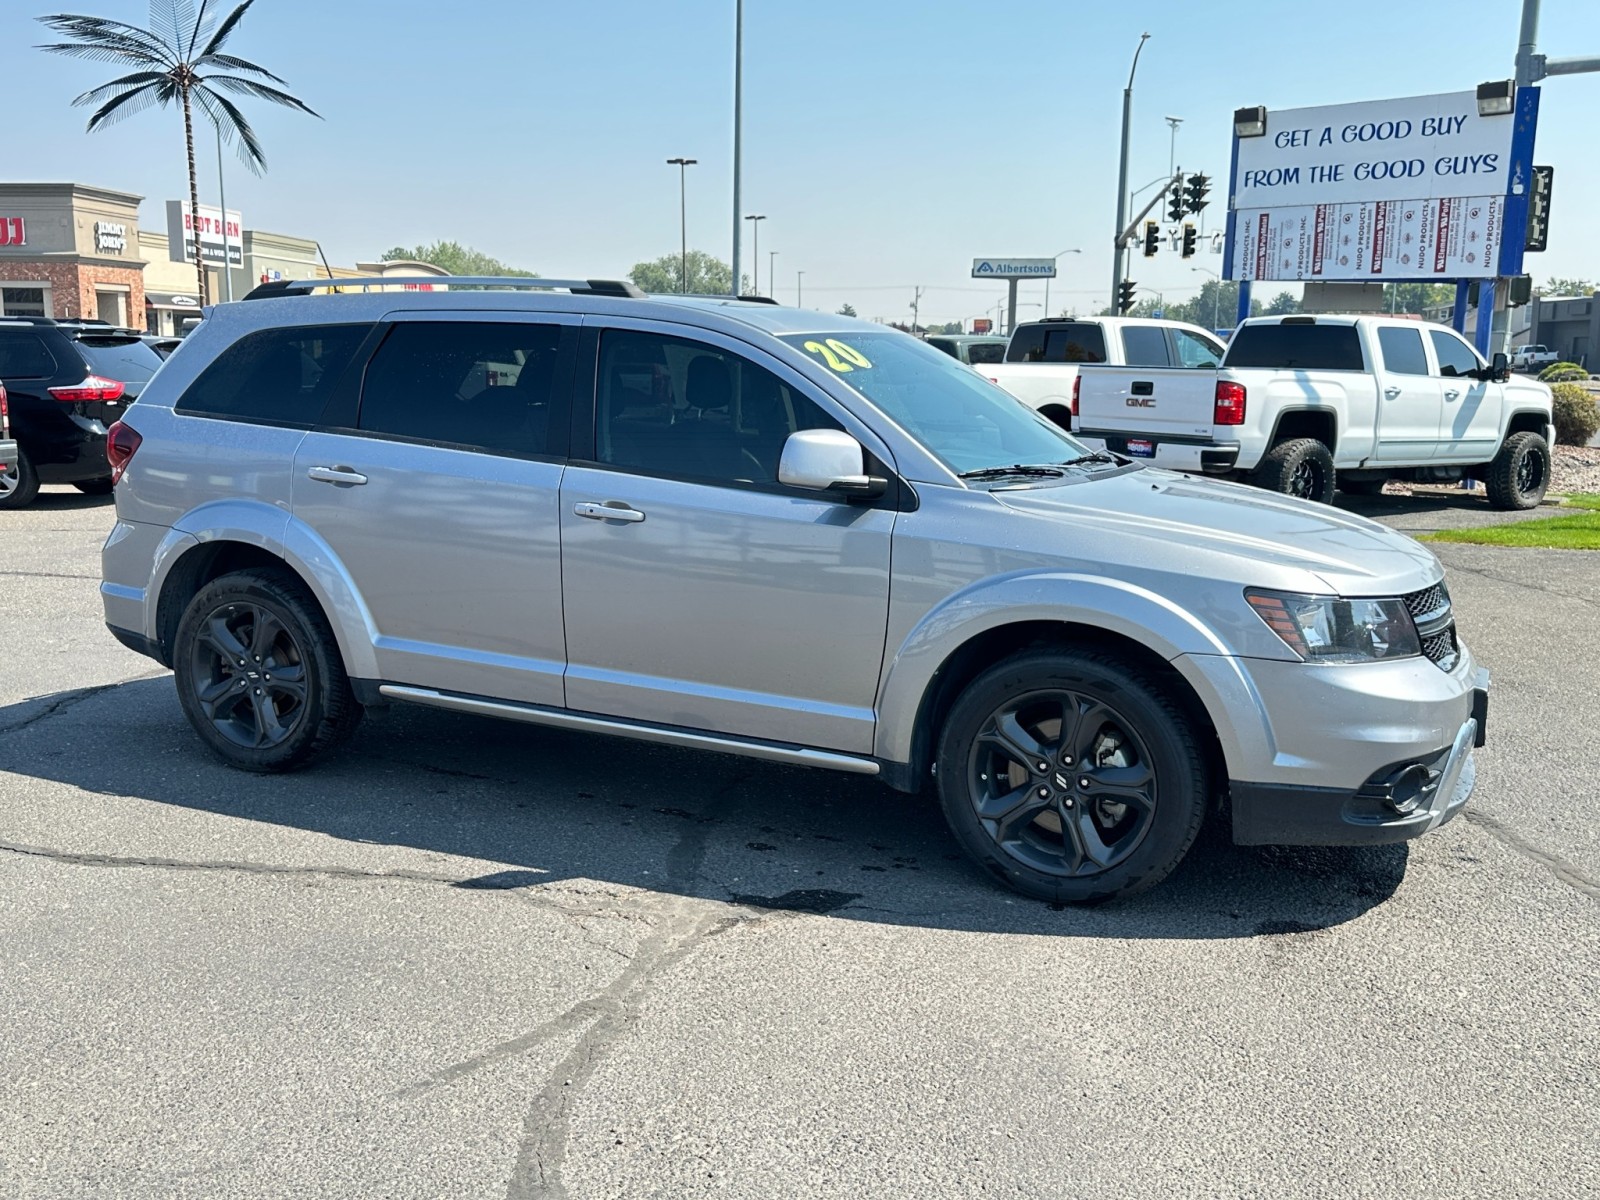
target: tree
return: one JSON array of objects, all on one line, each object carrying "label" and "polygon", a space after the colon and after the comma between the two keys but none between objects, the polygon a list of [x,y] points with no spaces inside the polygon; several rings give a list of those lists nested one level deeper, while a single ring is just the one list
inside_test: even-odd
[{"label": "tree", "polygon": [[1264,315],[1271,316],[1291,315],[1299,312],[1301,308],[1301,301],[1288,291],[1281,291],[1265,305]]},{"label": "tree", "polygon": [[[732,274],[730,265],[703,251],[690,249],[687,253],[687,279],[684,287],[683,256],[679,253],[670,253],[656,260],[636,264],[629,273],[630,279],[644,291],[661,294],[682,292],[704,295],[730,295]],[[747,276],[741,281],[741,294],[747,294],[751,283]]]},{"label": "tree", "polygon": [[857,312],[852,305],[846,302],[835,312],[839,315],[853,318],[858,316]]},{"label": "tree", "polygon": [[1383,309],[1388,313],[1422,314],[1426,309],[1452,305],[1454,301],[1455,289],[1453,285],[1447,284],[1408,283],[1404,284],[1388,284],[1384,286]]},{"label": "tree", "polygon": [[1589,296],[1600,289],[1595,282],[1576,278],[1564,278],[1555,277],[1548,279],[1540,291],[1542,296]]},{"label": "tree", "polygon": [[382,261],[407,260],[428,263],[458,276],[496,276],[537,277],[535,272],[509,266],[496,258],[454,241],[439,241],[429,245],[420,245],[414,248],[394,247],[381,254]]},{"label": "tree", "polygon": [[191,105],[199,107],[231,145],[237,136],[240,158],[255,175],[264,172],[266,159],[255,133],[239,109],[223,92],[263,99],[318,117],[304,102],[272,85],[286,81],[262,67],[221,50],[255,0],[244,0],[220,24],[208,11],[212,0],[201,0],[197,11],[193,0],[150,0],[149,30],[107,18],[62,13],[38,18],[49,30],[71,40],[37,47],[47,52],[134,67],[134,71],[75,97],[73,106],[99,105],[86,123],[88,133],[99,130],[153,105],[180,104],[184,123],[197,276],[202,303],[208,301],[202,243]]}]

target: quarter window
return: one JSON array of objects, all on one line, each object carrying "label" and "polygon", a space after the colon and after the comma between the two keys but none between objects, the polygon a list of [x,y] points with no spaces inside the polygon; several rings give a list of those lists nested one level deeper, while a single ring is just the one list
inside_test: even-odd
[{"label": "quarter window", "polygon": [[498,453],[533,456],[549,453],[552,408],[562,331],[561,325],[509,322],[401,322],[393,326],[367,368],[357,425],[364,431],[429,442],[462,445]]},{"label": "quarter window", "polygon": [[1480,363],[1475,352],[1463,341],[1452,333],[1440,330],[1429,330],[1438,364],[1438,375],[1448,377],[1464,376],[1480,367]]},{"label": "quarter window", "polygon": [[597,383],[596,460],[643,473],[732,482],[775,483],[784,442],[791,433],[806,429],[840,429],[838,423],[774,374],[738,356],[702,343],[649,333],[615,330],[603,334]]},{"label": "quarter window", "polygon": [[1420,330],[1415,329],[1388,327],[1379,327],[1378,336],[1385,367],[1389,372],[1410,375],[1429,375]]},{"label": "quarter window", "polygon": [[274,424],[309,427],[317,423],[336,383],[350,363],[371,326],[365,325],[331,325],[276,328],[247,335],[224,352],[187,389],[176,408],[181,413],[229,417]]}]

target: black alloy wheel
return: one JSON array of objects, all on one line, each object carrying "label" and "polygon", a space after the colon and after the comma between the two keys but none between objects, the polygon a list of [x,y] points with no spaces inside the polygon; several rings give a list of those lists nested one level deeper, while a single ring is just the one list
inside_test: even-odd
[{"label": "black alloy wheel", "polygon": [[188,668],[197,703],[218,734],[236,745],[251,750],[269,750],[286,742],[306,710],[306,671],[303,651],[280,619],[261,604],[229,603],[218,606],[201,620],[198,635],[190,647]]}]

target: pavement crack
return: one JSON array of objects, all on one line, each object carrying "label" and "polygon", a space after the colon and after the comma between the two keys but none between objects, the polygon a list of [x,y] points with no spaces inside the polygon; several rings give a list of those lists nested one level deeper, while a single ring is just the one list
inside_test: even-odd
[{"label": "pavement crack", "polygon": [[232,873],[272,876],[303,876],[361,880],[386,879],[453,886],[462,882],[462,878],[408,870],[373,871],[331,866],[295,866],[234,860],[185,860],[151,856],[122,856],[66,851],[0,840],[0,851],[24,857],[39,858],[70,865],[101,867]]},{"label": "pavement crack", "polygon": [[92,580],[97,582],[102,578],[98,575],[4,570],[0,570],[0,577],[46,578],[57,579]]},{"label": "pavement crack", "polygon": [[1462,814],[1468,823],[1483,830],[1496,840],[1520,856],[1546,868],[1560,881],[1592,899],[1600,900],[1600,882],[1586,874],[1575,865],[1528,842],[1499,821],[1479,812],[1468,810]]},{"label": "pavement crack", "polygon": [[0,736],[16,732],[67,710],[102,693],[130,683],[156,678],[167,673],[163,670],[141,674],[110,683],[95,685],[58,694],[37,712],[25,718],[0,727]]}]

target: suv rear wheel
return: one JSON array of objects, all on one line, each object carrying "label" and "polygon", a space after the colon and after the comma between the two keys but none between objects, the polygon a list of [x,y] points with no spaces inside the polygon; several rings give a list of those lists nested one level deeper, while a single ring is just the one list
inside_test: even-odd
[{"label": "suv rear wheel", "polygon": [[314,598],[299,581],[283,573],[258,569],[224,575],[203,588],[191,601],[180,620],[172,656],[181,706],[206,745],[227,763],[253,772],[291,771],[349,737],[364,714],[352,691],[334,638]]},{"label": "suv rear wheel", "polygon": [[1485,472],[1486,491],[1491,506],[1497,509],[1512,510],[1533,508],[1541,502],[1549,483],[1551,460],[1549,448],[1543,437],[1536,433],[1524,431],[1509,436]]},{"label": "suv rear wheel", "polygon": [[1275,444],[1262,459],[1252,474],[1252,482],[1266,489],[1323,503],[1332,503],[1335,487],[1335,470],[1332,455],[1325,443],[1313,438],[1296,438]]},{"label": "suv rear wheel", "polygon": [[0,509],[25,507],[32,503],[40,487],[38,476],[27,456],[19,446],[16,466],[6,471],[0,471]]},{"label": "suv rear wheel", "polygon": [[1027,895],[1059,903],[1093,903],[1146,890],[1167,876],[1187,852],[1200,827],[1205,805],[1206,774],[1201,746],[1191,722],[1157,682],[1120,658],[1094,651],[1027,651],[998,664],[969,684],[954,706],[941,733],[937,763],[937,788],[948,823],[965,850],[1000,881]]}]

